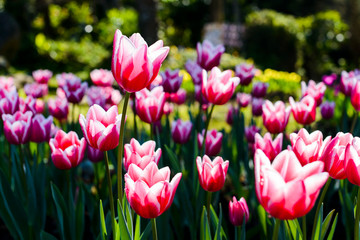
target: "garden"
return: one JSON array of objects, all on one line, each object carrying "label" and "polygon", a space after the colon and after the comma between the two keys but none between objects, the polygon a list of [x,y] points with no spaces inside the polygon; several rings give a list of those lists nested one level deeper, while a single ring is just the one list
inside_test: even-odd
[{"label": "garden", "polygon": [[28,240],[129,239],[274,239],[360,239],[360,78],[360,29],[360,6],[356,0],[348,0],[346,7],[335,1],[320,1],[316,4],[305,0],[284,4],[277,0],[269,1],[181,0],[141,1],[126,0],[86,1],[0,0],[0,60],[0,238]]}]

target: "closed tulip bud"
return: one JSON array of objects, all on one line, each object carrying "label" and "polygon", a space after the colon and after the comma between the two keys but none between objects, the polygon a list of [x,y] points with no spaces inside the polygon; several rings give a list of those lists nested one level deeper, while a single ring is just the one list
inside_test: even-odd
[{"label": "closed tulip bud", "polygon": [[252,101],[252,114],[255,116],[261,116],[263,113],[263,109],[264,99],[260,98],[254,98],[253,96]]},{"label": "closed tulip bud", "polygon": [[[209,130],[207,133],[205,143],[205,154],[209,156],[214,156],[218,155],[221,149],[222,143],[223,134],[221,132],[217,132],[214,128],[213,130]],[[198,141],[198,145],[199,149],[202,149],[204,131],[203,129],[202,134],[198,133],[197,139]]]},{"label": "closed tulip bud", "polygon": [[225,52],[225,48],[222,44],[215,46],[210,42],[211,41],[205,40],[202,44],[198,42],[197,45],[197,64],[207,71],[209,71],[213,68],[219,66],[221,57],[224,52]]},{"label": "closed tulip bud", "polygon": [[253,84],[251,95],[256,98],[262,98],[266,96],[268,85],[269,87],[268,83],[257,82]]},{"label": "closed tulip bud", "polygon": [[321,114],[324,119],[331,119],[334,115],[335,106],[335,102],[332,102],[327,101],[323,102],[320,106],[320,110]]},{"label": "closed tulip bud", "polygon": [[344,165],[344,167],[347,179],[353,184],[360,186],[360,159],[359,155],[360,151],[360,138],[355,136],[352,142],[352,143],[347,144],[345,152]]},{"label": "closed tulip bud", "polygon": [[45,108],[45,104],[43,100],[41,99],[36,99],[35,105],[35,109],[37,114],[41,114],[43,113]]},{"label": "closed tulip bud", "polygon": [[245,136],[249,144],[250,143],[254,143],[255,141],[255,135],[256,133],[260,133],[260,128],[259,128],[254,125],[247,127],[245,127]]},{"label": "closed tulip bud", "polygon": [[155,141],[149,140],[151,141],[144,142],[141,146],[140,144],[135,138],[131,138],[130,144],[125,144],[124,147],[124,165],[125,171],[128,171],[130,165],[133,164],[137,165],[139,168],[143,169],[151,162],[155,162],[157,165],[162,154],[162,150],[160,148],[155,151],[155,147],[156,145]]},{"label": "closed tulip bud", "polygon": [[301,83],[302,92],[302,96],[306,96],[309,95],[313,97],[315,101],[317,106],[318,106],[322,103],[326,88],[326,85],[322,82],[316,84],[315,81],[311,80],[308,82],[308,86],[303,80]]},{"label": "closed tulip bud", "polygon": [[322,82],[326,84],[328,86],[332,86],[335,81],[336,81],[337,77],[338,76],[334,73],[330,74],[332,75],[323,75],[322,78]]},{"label": "closed tulip bud", "polygon": [[240,92],[236,94],[236,98],[237,102],[241,108],[243,108],[247,107],[251,100],[251,96],[250,94],[242,93],[241,94]]},{"label": "closed tulip bud", "polygon": [[235,74],[240,80],[240,85],[246,86],[250,84],[255,75],[256,71],[254,65],[250,64],[242,63],[244,64],[240,64],[235,67]]},{"label": "closed tulip bud", "polygon": [[87,81],[82,83],[80,78],[68,78],[67,80],[66,78],[65,84],[62,88],[64,91],[67,99],[70,103],[74,103],[75,104],[80,102],[84,96],[88,87]]},{"label": "closed tulip bud", "polygon": [[171,102],[176,103],[174,104],[180,105],[184,103],[185,103],[186,97],[186,90],[182,89],[179,89],[177,92],[168,94],[168,95],[167,99]]},{"label": "closed tulip bud", "polygon": [[234,195],[232,201],[229,201],[229,214],[230,222],[235,226],[240,226],[242,225],[244,220],[244,215],[246,223],[249,219],[249,210],[246,201],[243,197],[242,197],[238,202],[235,196]]},{"label": "closed tulip bud", "polygon": [[136,112],[142,121],[146,122],[147,123],[153,123],[160,119],[163,113],[163,110],[165,102],[165,94],[163,91],[163,86],[158,86],[160,87],[156,87],[150,91],[148,89],[144,89],[138,92],[136,92]]},{"label": "closed tulip bud", "polygon": [[85,151],[86,146],[86,142],[83,137],[80,141],[78,136],[75,132],[71,131],[66,134],[63,130],[59,130],[56,134],[54,138],[50,139],[49,143],[51,151],[51,157],[54,165],[58,168],[63,170],[70,169],[79,165],[79,164],[83,159]]},{"label": "closed tulip bud", "polygon": [[120,30],[116,30],[113,43],[112,64],[112,72],[115,79],[120,86],[127,92],[136,92],[145,88],[157,77],[162,63],[166,57],[169,51],[169,47],[163,47],[163,41],[159,40],[149,47],[139,33],[135,33],[129,38],[123,35]]},{"label": "closed tulip bud", "polygon": [[289,100],[292,110],[293,115],[296,121],[300,124],[306,125],[310,124],[315,121],[316,115],[316,103],[313,97],[312,97],[308,95],[308,96],[303,97],[300,101],[301,102],[295,102],[293,98],[291,97],[290,96]]},{"label": "closed tulip bud", "polygon": [[94,163],[102,161],[104,158],[104,152],[92,147],[89,145],[87,145],[87,155],[89,160]]},{"label": "closed tulip bud", "polygon": [[234,93],[236,87],[239,83],[239,78],[235,77],[232,77],[232,72],[229,70],[222,72],[219,68],[215,67],[211,71],[209,77],[204,69],[203,74],[202,93],[209,102],[218,105],[222,105],[228,102]]},{"label": "closed tulip bud", "polygon": [[354,86],[357,82],[358,81],[357,77],[353,71],[351,72],[342,71],[341,75],[340,84],[340,91],[346,96],[350,96],[352,95],[352,91]]},{"label": "closed tulip bud", "polygon": [[195,86],[196,85],[201,85],[202,83],[202,72],[203,68],[194,61],[188,60],[185,65],[185,68],[186,70],[190,75]]},{"label": "closed tulip bud", "polygon": [[132,209],[139,215],[144,218],[155,218],[159,216],[168,209],[169,209],[173,201],[177,187],[183,174],[177,173],[170,182],[170,169],[166,167],[160,169],[159,170],[155,162],[150,162],[143,170],[134,164],[131,164],[128,171],[125,175],[125,191],[127,199]]},{"label": "closed tulip bud", "polygon": [[319,161],[312,162],[303,167],[301,165],[293,152],[286,150],[282,151],[274,160],[272,163],[259,148],[255,154],[254,160],[255,178],[255,188],[257,197],[260,203],[271,216],[283,220],[288,220],[298,218],[307,214],[313,207],[321,189],[327,180],[329,175],[327,172],[323,172],[324,164]]},{"label": "closed tulip bud", "polygon": [[48,101],[48,105],[49,113],[55,118],[59,120],[67,119],[67,118],[69,111],[69,106],[68,102],[66,98],[64,99],[57,97],[54,99],[49,99]]},{"label": "closed tulip bud", "polygon": [[172,122],[171,132],[172,134],[172,139],[173,139],[175,143],[184,144],[189,141],[193,124],[192,125],[191,121],[183,121],[180,119],[177,120]]},{"label": "closed tulip bud", "polygon": [[201,186],[205,191],[214,192],[219,191],[223,186],[224,185],[227,172],[229,164],[229,161],[224,161],[222,157],[216,157],[212,162],[211,159],[206,155],[204,155],[202,159],[199,155],[196,160],[199,180]]},{"label": "closed tulip bud", "polygon": [[266,133],[262,139],[261,135],[257,132],[255,135],[255,143],[254,147],[256,151],[256,149],[261,149],[269,159],[271,161],[273,161],[277,155],[281,152],[282,148],[283,140],[283,135],[281,132],[273,141],[270,133]]},{"label": "closed tulip bud", "polygon": [[160,73],[160,74],[162,77],[162,85],[164,89],[164,92],[170,93],[174,93],[178,91],[181,85],[183,80],[183,76],[181,75],[179,75],[179,69],[177,69],[173,71],[169,69],[164,70],[166,71]]},{"label": "closed tulip bud", "polygon": [[30,141],[38,143],[44,142],[48,142],[50,138],[51,132],[51,126],[53,121],[53,117],[51,116],[50,116],[46,118],[41,114],[36,114],[32,119],[32,123]]},{"label": "closed tulip bud", "polygon": [[234,124],[233,123],[233,119],[234,115],[238,113],[239,110],[236,108],[235,108],[231,105],[230,104],[228,111],[226,119],[226,122],[230,125]]},{"label": "closed tulip bud", "polygon": [[50,70],[44,69],[38,69],[40,70],[33,71],[32,74],[33,77],[36,82],[40,84],[48,84],[48,82],[51,78],[53,74]]},{"label": "closed tulip bud", "polygon": [[40,84],[36,82],[32,83],[25,84],[24,89],[25,92],[27,96],[31,96],[34,98],[40,98],[48,94],[48,88],[47,84]]},{"label": "closed tulip bud", "polygon": [[86,118],[80,113],[79,121],[82,131],[87,142],[91,147],[98,149],[102,151],[107,151],[113,149],[117,147],[119,143],[118,138],[119,140],[121,117],[121,113],[119,116],[118,111],[116,106],[111,107],[107,112],[100,106],[95,104],[89,108]]},{"label": "closed tulip bud", "polygon": [[114,81],[115,80],[111,71],[104,69],[95,69],[90,72],[90,77],[92,81],[96,86],[105,87],[111,87]]},{"label": "closed tulip bud", "polygon": [[19,110],[19,96],[16,90],[16,88],[15,88],[10,91],[3,91],[3,93],[4,95],[2,99],[0,95],[0,115],[5,114],[13,114],[17,111]]},{"label": "closed tulip bud", "polygon": [[4,134],[7,140],[10,144],[14,144],[16,145],[23,144],[28,142],[30,138],[32,122],[31,120],[33,115],[32,112],[28,111],[24,113],[17,111],[16,113],[12,114],[4,114],[2,115],[2,119],[4,123]]},{"label": "closed tulip bud", "polygon": [[275,134],[283,132],[287,126],[291,110],[291,107],[286,107],[283,101],[278,101],[274,104],[266,99],[265,102],[262,106],[262,113],[263,123],[267,130],[271,133]]}]

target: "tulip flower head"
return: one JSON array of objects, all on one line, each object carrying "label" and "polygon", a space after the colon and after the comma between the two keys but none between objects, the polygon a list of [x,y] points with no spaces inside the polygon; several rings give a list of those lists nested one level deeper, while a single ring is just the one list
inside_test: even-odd
[{"label": "tulip flower head", "polygon": [[144,218],[155,218],[159,216],[168,209],[169,209],[173,201],[177,187],[183,174],[177,173],[170,182],[170,169],[166,167],[160,169],[159,170],[155,162],[150,162],[143,170],[135,164],[130,164],[128,171],[125,175],[125,191],[127,199],[132,209],[139,215]]},{"label": "tulip flower head", "polygon": [[89,145],[87,145],[87,154],[88,158],[91,162],[96,163],[102,161],[104,158],[104,152],[92,147]]},{"label": "tulip flower head", "polygon": [[113,149],[117,147],[119,143],[118,138],[119,140],[121,117],[121,113],[119,116],[118,111],[116,106],[112,106],[107,112],[100,106],[95,104],[89,108],[86,118],[80,113],[79,122],[85,138],[88,144],[92,147],[98,149],[102,151],[107,151]]},{"label": "tulip flower head", "polygon": [[249,144],[250,143],[255,143],[255,135],[256,133],[260,133],[260,128],[259,128],[254,125],[250,125],[252,126],[245,127],[245,136]]},{"label": "tulip flower head", "polygon": [[351,103],[355,110],[359,112],[360,110],[360,80],[358,80],[353,86],[351,96]]},{"label": "tulip flower head", "polygon": [[352,71],[350,72],[342,71],[341,75],[340,84],[340,91],[346,96],[350,96],[352,95],[352,91],[354,86],[358,80],[358,76]]},{"label": "tulip flower head", "polygon": [[326,85],[322,82],[316,84],[315,81],[311,80],[308,82],[308,86],[303,80],[301,83],[302,92],[302,96],[306,96],[309,95],[313,97],[315,101],[317,106],[319,106],[322,102],[326,88]]},{"label": "tulip flower head", "polygon": [[32,119],[32,125],[31,130],[30,141],[38,143],[44,142],[48,142],[50,138],[51,132],[51,126],[53,122],[53,118],[54,117],[50,116],[46,118],[41,114],[36,114]]},{"label": "tulip flower head", "polygon": [[209,103],[205,96],[202,93],[202,85],[200,84],[195,84],[194,87],[195,97],[196,101],[197,101],[202,104],[207,104]]},{"label": "tulip flower head", "polygon": [[51,78],[53,74],[50,70],[44,69],[40,69],[35,71],[34,72],[33,70],[32,75],[35,81],[36,82],[40,84],[48,84],[48,82]]},{"label": "tulip flower head", "polygon": [[169,51],[169,47],[163,47],[163,41],[159,40],[149,47],[145,41],[139,33],[135,33],[129,38],[122,34],[120,30],[116,30],[113,43],[112,64],[112,72],[115,79],[121,88],[128,92],[136,92],[145,88],[157,77],[162,63],[166,57]]},{"label": "tulip flower head", "polygon": [[240,107],[243,108],[247,107],[251,100],[251,96],[250,94],[242,93],[240,93],[240,92],[236,94],[236,100]]},{"label": "tulip flower head", "polygon": [[296,121],[300,124],[306,125],[310,124],[315,121],[316,113],[316,103],[313,97],[312,97],[308,95],[304,97],[298,102],[295,102],[293,98],[291,97],[290,96],[289,100],[292,110],[293,115]]},{"label": "tulip flower head", "polygon": [[334,115],[335,106],[335,102],[332,102],[327,101],[323,102],[320,106],[320,110],[321,114],[324,119],[331,119]]},{"label": "tulip flower head", "polygon": [[276,157],[272,163],[262,151],[258,149],[255,154],[254,160],[255,166],[255,186],[257,198],[266,211],[273,217],[280,219],[293,219],[301,217],[305,215],[311,210],[315,203],[318,195],[321,189],[327,180],[329,175],[327,172],[323,172],[324,164],[319,161],[312,162],[303,167],[301,165],[293,152],[288,150],[284,150]]},{"label": "tulip flower head", "polygon": [[278,101],[274,104],[266,99],[265,102],[262,106],[262,113],[263,123],[267,130],[271,133],[275,134],[283,132],[287,126],[291,110],[291,107],[286,107],[283,101]]},{"label": "tulip flower head", "polygon": [[175,143],[184,144],[189,141],[193,124],[192,125],[191,121],[183,121],[180,119],[177,120],[172,122],[171,129],[172,139],[173,139]]},{"label": "tulip flower head", "polygon": [[255,67],[251,64],[243,63],[244,64],[240,64],[235,67],[235,74],[240,80],[240,84],[244,86],[246,86],[250,84],[255,75],[256,71]]},{"label": "tulip flower head", "polygon": [[95,69],[90,72],[90,77],[92,81],[96,86],[105,87],[111,87],[114,81],[115,80],[111,71],[104,69]]},{"label": "tulip flower head", "polygon": [[58,168],[63,170],[70,169],[77,166],[83,159],[85,151],[86,145],[85,139],[83,137],[80,141],[76,132],[70,131],[67,135],[64,131],[60,130],[56,134],[54,138],[50,139],[49,143],[51,151],[51,157],[54,165]]},{"label": "tulip flower head", "polygon": [[233,120],[235,114],[238,114],[238,110],[239,111],[236,107],[235,109],[232,105],[229,105],[228,114],[227,112],[226,122],[230,125],[234,124],[233,123],[233,122],[234,118]]},{"label": "tulip flower head", "polygon": [[255,135],[255,149],[261,149],[269,159],[271,161],[273,161],[277,155],[281,152],[282,148],[283,140],[283,134],[281,133],[273,140],[270,133],[266,133],[262,139],[261,135],[257,132]]},{"label": "tulip flower head", "polygon": [[240,226],[242,225],[244,220],[244,215],[246,223],[249,219],[249,210],[246,201],[243,197],[238,201],[234,195],[233,198],[233,199],[229,201],[229,214],[230,222],[235,226]]},{"label": "tulip flower head", "polygon": [[359,157],[360,151],[360,138],[355,136],[351,143],[347,145],[345,150],[344,167],[347,179],[353,184],[360,186],[360,155]]},{"label": "tulip flower head", "polygon": [[213,68],[219,66],[221,57],[224,52],[225,52],[225,48],[222,44],[215,46],[210,42],[211,41],[205,40],[202,44],[198,42],[197,45],[197,64],[207,71],[209,71]]},{"label": "tulip flower head", "polygon": [[252,114],[255,116],[261,116],[263,113],[263,106],[264,102],[265,102],[263,98],[258,98],[252,97]]},{"label": "tulip flower head", "polygon": [[65,86],[66,85],[66,81],[68,80],[72,81],[76,81],[80,80],[75,74],[71,73],[64,73],[66,72],[59,74],[56,75],[57,84],[58,82],[58,87],[61,88]]},{"label": "tulip flower head", "polygon": [[185,65],[185,68],[186,70],[190,75],[195,86],[196,85],[201,85],[202,83],[202,72],[203,68],[194,61],[188,60]]},{"label": "tulip flower head", "polygon": [[174,70],[166,69],[165,71],[160,73],[160,74],[162,77],[162,85],[164,89],[164,92],[170,93],[174,93],[178,91],[181,85],[183,80],[183,76],[181,75],[179,75],[179,69]]},{"label": "tulip flower head", "polygon": [[32,122],[32,116],[33,116],[32,112],[28,111],[24,113],[18,111],[13,114],[4,114],[3,113],[2,118],[4,125],[4,134],[7,140],[10,144],[14,144],[17,145],[27,143],[30,139],[31,130]]},{"label": "tulip flower head", "polygon": [[169,115],[173,112],[174,108],[174,105],[172,103],[166,102],[165,102],[164,106],[163,113],[168,116]]},{"label": "tulip flower head", "polygon": [[150,92],[148,89],[144,89],[138,92],[136,92],[136,112],[142,121],[146,122],[147,123],[153,123],[160,119],[163,113],[163,110],[165,102],[165,94],[163,91],[163,86],[153,88]]},{"label": "tulip flower head", "polygon": [[322,78],[322,82],[326,84],[328,86],[332,86],[335,81],[336,81],[337,77],[338,76],[334,73],[330,74],[332,75],[323,75]]},{"label": "tulip flower head", "polygon": [[262,98],[266,96],[267,89],[269,85],[268,83],[257,82],[253,84],[251,95],[256,98]]},{"label": "tulip flower head", "polygon": [[104,108],[105,107],[106,99],[107,95],[102,87],[95,86],[91,86],[91,87],[87,89],[86,94],[89,107],[90,106],[96,104]]},{"label": "tulip flower head", "polygon": [[11,91],[15,89],[16,89],[16,88],[14,84],[14,79],[15,78],[11,77],[0,76],[0,96],[2,95],[1,92],[4,91],[10,92]]},{"label": "tulip flower head", "polygon": [[62,88],[65,93],[67,99],[70,103],[74,103],[75,104],[80,102],[84,96],[86,92],[88,86],[87,82],[84,82],[82,83],[80,78],[74,77],[72,78],[66,78],[65,80],[65,84]]},{"label": "tulip flower head", "polygon": [[5,91],[1,92],[5,95],[2,98],[0,95],[0,115],[5,114],[13,114],[17,111],[19,110],[19,96],[16,90],[16,88],[13,89],[9,91]]},{"label": "tulip flower head", "polygon": [[[223,134],[213,129],[214,130],[209,130],[207,133],[205,143],[205,154],[209,156],[214,156],[218,155],[221,149],[222,143]],[[202,134],[198,132],[198,139],[197,137],[198,143],[199,150],[200,149],[202,149],[204,131],[203,129]]]},{"label": "tulip flower head", "polygon": [[57,97],[54,99],[49,99],[48,102],[49,113],[54,117],[59,120],[67,119],[67,118],[69,111],[69,104],[66,98],[62,99],[62,98]]},{"label": "tulip flower head", "polygon": [[36,82],[32,83],[25,84],[24,89],[25,92],[27,96],[31,96],[34,98],[40,98],[48,94],[48,88],[47,84],[40,84]]},{"label": "tulip flower head", "polygon": [[185,103],[186,99],[186,90],[185,90],[181,88],[176,92],[174,93],[166,93],[167,97],[165,98],[169,99],[167,100],[178,105],[180,105],[184,103]]},{"label": "tulip flower head", "polygon": [[227,172],[229,164],[229,161],[224,161],[222,157],[218,156],[212,162],[211,159],[206,155],[204,155],[202,159],[199,155],[196,160],[199,180],[201,186],[205,191],[214,192],[219,191],[223,186],[224,185]]}]

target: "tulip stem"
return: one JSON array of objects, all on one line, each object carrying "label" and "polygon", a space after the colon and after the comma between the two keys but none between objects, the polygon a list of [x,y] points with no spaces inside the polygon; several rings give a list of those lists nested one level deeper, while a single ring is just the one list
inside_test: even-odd
[{"label": "tulip stem", "polygon": [[111,214],[111,222],[113,235],[113,239],[115,240],[115,218],[114,203],[112,189],[112,185],[110,173],[109,166],[108,152],[106,150],[105,153],[105,158],[106,172],[108,184],[109,192],[109,198]]},{"label": "tulip stem", "polygon": [[125,97],[122,114],[120,129],[119,144],[118,152],[117,167],[117,172],[118,182],[117,186],[118,194],[118,199],[120,200],[120,204],[122,208],[123,189],[122,186],[122,162],[123,154],[124,146],[123,148],[124,134],[125,120],[128,102],[129,101],[130,93],[128,92],[126,92]]},{"label": "tulip stem", "polygon": [[308,239],[306,237],[307,233],[306,222],[306,216],[305,214],[302,218],[302,224],[303,236],[303,240],[304,240]]},{"label": "tulip stem", "polygon": [[205,152],[206,146],[205,147],[206,142],[206,138],[207,134],[210,121],[215,105],[213,104],[212,104],[210,112],[207,114],[206,119],[205,131],[204,133],[202,145],[202,150],[204,156]]},{"label": "tulip stem", "polygon": [[281,220],[276,218],[275,221],[275,226],[273,234],[272,240],[278,240],[278,236],[280,227]]},{"label": "tulip stem", "polygon": [[72,130],[76,131],[75,130],[75,103],[73,103],[72,106]]},{"label": "tulip stem", "polygon": [[352,122],[350,133],[353,133],[355,129],[356,124],[358,117],[358,112],[356,112]]},{"label": "tulip stem", "polygon": [[133,109],[134,119],[133,117],[134,124],[133,122],[134,126],[134,135],[135,139],[138,139],[138,132],[137,128],[136,113],[136,109],[135,111],[136,107],[136,100],[134,97],[133,102]]},{"label": "tulip stem", "polygon": [[207,210],[207,214],[209,225],[210,223],[210,208],[212,196],[212,192],[209,192],[208,190],[207,195],[207,204],[206,208]]},{"label": "tulip stem", "polygon": [[356,214],[355,218],[354,233],[354,238],[355,240],[359,240],[359,228],[360,212],[360,185],[358,188],[357,202],[356,205]]},{"label": "tulip stem", "polygon": [[153,240],[157,240],[158,239],[157,234],[156,219],[157,218],[152,218],[151,220],[152,226],[152,230]]},{"label": "tulip stem", "polygon": [[311,239],[314,239],[315,234],[315,230],[318,217],[321,205],[325,197],[327,191],[330,185],[331,181],[331,179],[333,178],[329,177],[322,192],[318,202],[313,224],[312,235]]},{"label": "tulip stem", "polygon": [[240,240],[241,240],[241,234],[242,236],[241,229],[242,225],[238,225],[240,226],[235,226],[235,238],[233,239]]}]

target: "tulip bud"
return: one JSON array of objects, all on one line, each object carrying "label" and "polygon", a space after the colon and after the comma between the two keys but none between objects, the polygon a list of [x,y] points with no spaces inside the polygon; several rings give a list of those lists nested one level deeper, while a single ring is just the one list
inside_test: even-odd
[{"label": "tulip bud", "polygon": [[53,117],[51,115],[47,118],[46,118],[41,114],[36,114],[32,119],[32,123],[30,141],[38,143],[44,142],[48,142],[50,138],[51,132],[51,126],[53,121]]},{"label": "tulip bud", "polygon": [[222,44],[215,46],[210,42],[211,41],[205,40],[202,44],[198,42],[197,45],[197,64],[207,71],[209,71],[213,68],[219,66],[221,57],[224,52],[225,52],[225,48]]},{"label": "tulip bud", "polygon": [[180,144],[184,144],[189,141],[191,135],[192,125],[191,121],[183,121],[180,119],[177,120],[172,122],[171,132],[172,134],[173,141]]},{"label": "tulip bud", "polygon": [[172,71],[170,69],[166,69],[165,71],[160,73],[160,74],[162,77],[162,85],[164,89],[164,92],[170,93],[174,93],[178,91],[181,85],[183,80],[183,76],[181,75],[179,75],[179,69]]},{"label": "tulip bud", "polygon": [[114,81],[115,80],[111,71],[103,69],[94,69],[94,70],[90,72],[90,77],[92,81],[96,86],[105,87],[111,87]]},{"label": "tulip bud", "polygon": [[141,120],[147,123],[153,123],[160,119],[163,113],[163,110],[165,102],[165,94],[163,91],[163,86],[158,86],[160,87],[156,87],[150,91],[148,89],[144,89],[138,92],[136,92],[136,111]]},{"label": "tulip bud", "polygon": [[321,114],[324,119],[331,119],[333,117],[335,108],[335,102],[330,102],[327,101],[323,102],[320,106],[320,110]]},{"label": "tulip bud", "polygon": [[246,201],[243,197],[242,197],[238,202],[235,196],[234,195],[232,201],[229,201],[229,214],[230,222],[235,226],[240,226],[242,225],[244,220],[244,215],[246,223],[249,219],[249,210]]},{"label": "tulip bud", "polygon": [[48,84],[48,82],[51,78],[53,74],[50,70],[44,69],[38,69],[40,70],[33,71],[32,74],[33,77],[36,82],[40,84]]},{"label": "tulip bud", "polygon": [[263,123],[267,130],[271,133],[275,134],[283,132],[287,126],[291,110],[291,106],[286,108],[284,102],[280,101],[278,101],[274,104],[267,100],[266,100],[264,104],[262,106],[262,112]]},{"label": "tulip bud", "polygon": [[235,75],[240,78],[240,83],[241,85],[246,86],[250,84],[255,75],[256,71],[254,65],[250,64],[242,63],[244,64],[237,65],[235,68]]},{"label": "tulip bud", "polygon": [[337,77],[338,76],[334,73],[330,74],[332,75],[323,75],[322,78],[322,82],[326,84],[328,86],[332,86],[335,81],[336,81]]},{"label": "tulip bud", "polygon": [[300,102],[295,102],[293,98],[291,97],[290,96],[289,100],[292,110],[293,115],[296,121],[300,124],[306,125],[310,124],[315,121],[316,113],[316,103],[313,97],[307,95],[300,100]]},{"label": "tulip bud", "polygon": [[269,85],[268,84],[268,83],[257,82],[253,84],[253,86],[252,90],[251,95],[256,98],[262,98],[266,96],[267,89]]},{"label": "tulip bud", "polygon": [[306,84],[304,81],[301,82],[302,94],[303,97],[309,95],[314,98],[315,101],[317,106],[319,106],[322,102],[326,88],[325,84],[322,82],[321,82],[317,84],[312,80],[310,80],[307,87]]},{"label": "tulip bud", "polygon": [[[214,128],[213,130],[209,130],[207,133],[205,143],[205,154],[209,156],[215,156],[219,153],[221,149],[222,143],[223,134],[221,132],[217,132]],[[203,140],[204,136],[204,131],[203,129],[202,134],[198,133],[198,139],[197,137],[198,143],[199,150],[200,149],[202,149]]]},{"label": "tulip bud", "polygon": [[28,111],[24,113],[18,111],[13,114],[4,114],[2,115],[2,119],[4,123],[4,134],[7,140],[10,144],[14,144],[16,145],[23,144],[28,142],[30,138],[32,122],[31,120],[33,115],[32,112]]},{"label": "tulip bud", "polygon": [[251,96],[250,94],[242,93],[238,92],[240,93],[237,93],[236,98],[237,102],[239,105],[239,106],[243,108],[247,107],[251,100]]}]

